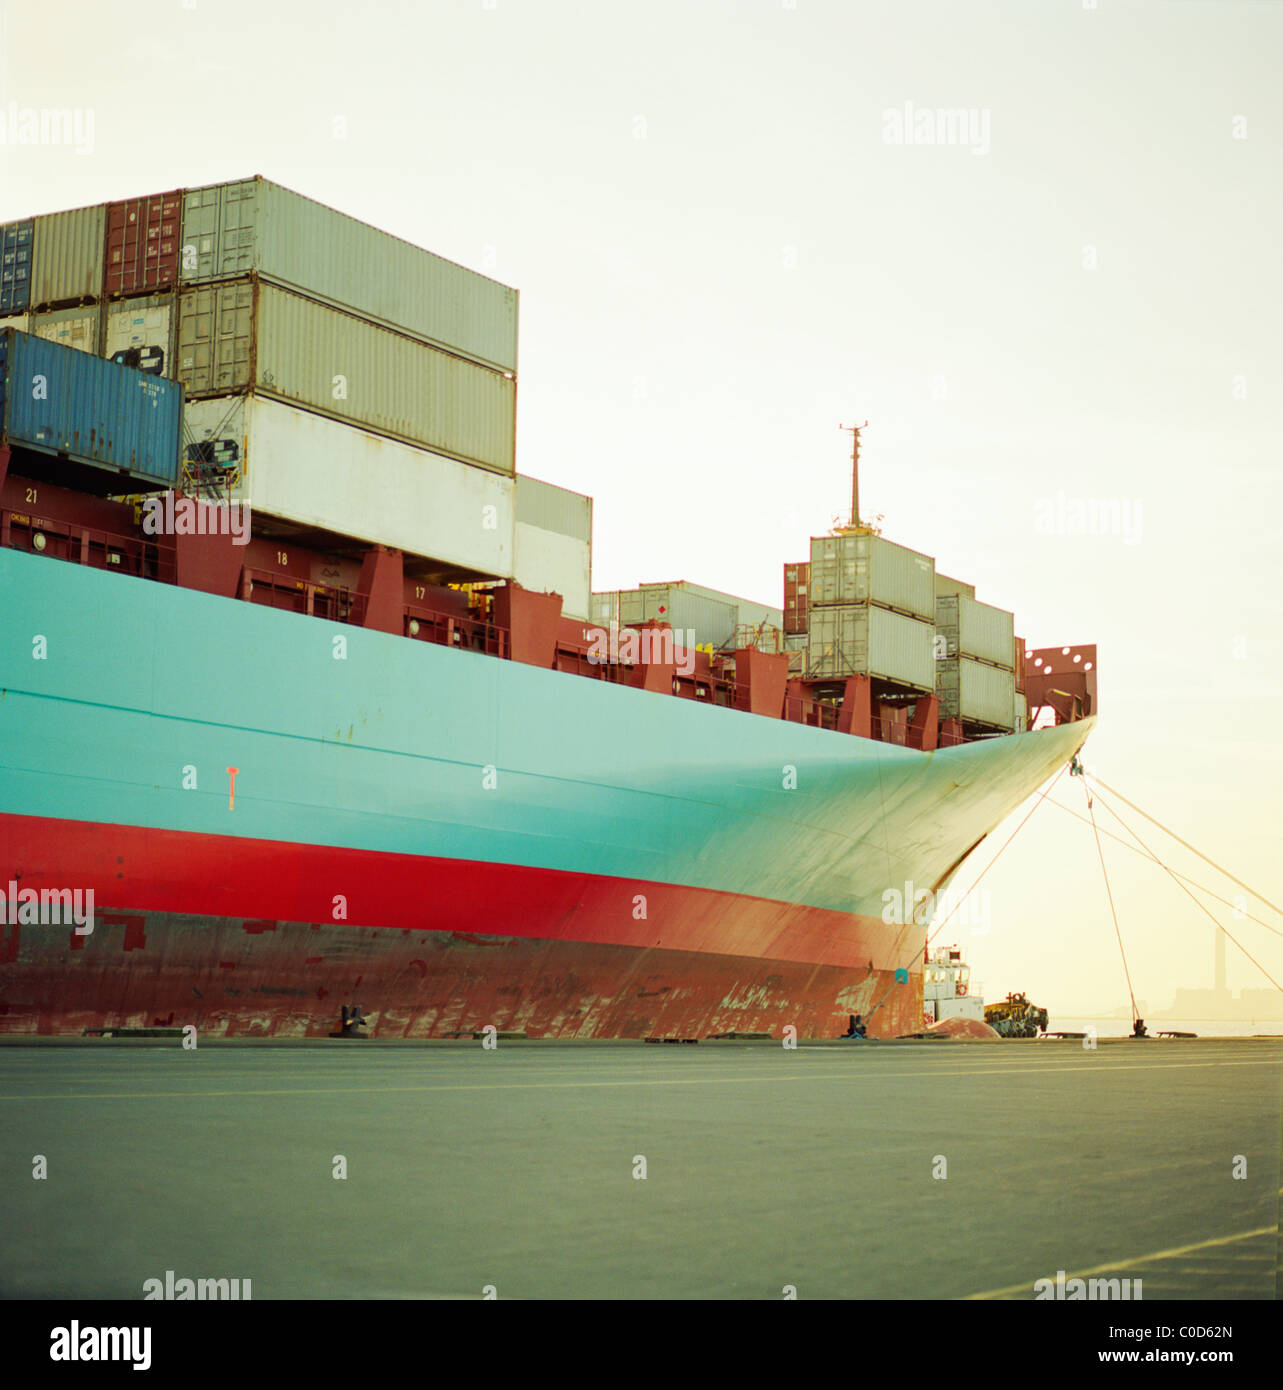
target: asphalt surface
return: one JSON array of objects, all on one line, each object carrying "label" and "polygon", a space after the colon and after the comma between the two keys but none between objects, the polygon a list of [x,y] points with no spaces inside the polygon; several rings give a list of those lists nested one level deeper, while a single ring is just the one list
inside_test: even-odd
[{"label": "asphalt surface", "polygon": [[[1283,1042],[1146,1042],[1083,1048],[1078,1044],[573,1046],[475,1043],[442,1048],[367,1048],[358,1042],[288,1048],[0,1047],[0,1296],[140,1299],[150,1277],[252,1279],[252,1298],[481,1298],[488,1285],[499,1298],[781,1299],[791,1286],[799,1299],[1033,1297],[1036,1279],[1081,1276],[1142,1278],[1144,1298],[1273,1299],[1278,1251]],[[32,1178],[36,1154],[46,1158],[47,1177]]]}]

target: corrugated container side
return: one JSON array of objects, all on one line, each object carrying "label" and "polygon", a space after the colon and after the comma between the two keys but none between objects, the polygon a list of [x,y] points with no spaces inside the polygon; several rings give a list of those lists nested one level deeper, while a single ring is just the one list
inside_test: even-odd
[{"label": "corrugated container side", "polygon": [[577,539],[586,543],[591,540],[592,498],[524,475],[516,477],[517,521],[541,529]]},{"label": "corrugated container side", "polygon": [[1026,664],[1025,643],[1024,639],[1018,636],[1014,637],[1014,657],[1015,687],[1017,691],[1023,693],[1025,689],[1025,668]]},{"label": "corrugated container side", "polygon": [[950,657],[937,662],[937,691],[940,701],[939,715],[941,719],[958,717],[1008,731],[1014,728],[1014,672],[962,657]]},{"label": "corrugated container side", "polygon": [[31,279],[34,224],[31,220],[7,224],[0,228],[0,314],[10,315],[28,308],[31,301]]},{"label": "corrugated container side", "polygon": [[179,269],[179,248],[182,220],[182,190],[173,191],[107,204],[105,216],[106,236],[104,275],[104,293],[108,296],[147,295],[176,286]]},{"label": "corrugated container side", "polygon": [[263,392],[511,476],[515,469],[515,380],[329,307],[267,285],[259,285],[256,384]]},{"label": "corrugated container side", "polygon": [[[73,461],[116,469],[148,482],[172,485],[177,480],[183,395],[179,384],[124,369],[99,357],[8,329],[0,337],[0,416],[5,441],[51,453],[64,454]],[[45,389],[35,392],[30,386],[39,377]]]},{"label": "corrugated container side", "polygon": [[643,590],[652,589],[664,589],[675,595],[681,593],[728,606],[737,611],[737,624],[763,625],[780,628],[783,621],[783,610],[685,580],[644,584],[640,586]]},{"label": "corrugated container side", "polygon": [[641,592],[643,604],[642,621],[654,620],[669,623],[675,631],[694,633],[693,646],[711,644],[715,649],[724,646],[734,638],[737,621],[737,610],[734,605],[693,591],[677,584],[658,586],[643,586]]},{"label": "corrugated container side", "polygon": [[100,356],[102,324],[100,308],[95,306],[91,308],[77,307],[34,314],[30,316],[30,331],[39,338]]},{"label": "corrugated container side", "polygon": [[259,270],[264,277],[320,297],[504,371],[517,371],[518,292],[370,225],[271,182],[263,181],[261,191]]},{"label": "corrugated container side", "polygon": [[937,600],[936,627],[947,640],[946,655],[952,656],[960,655],[989,663],[1009,670],[1013,669],[1014,647],[1014,616],[1010,613],[959,595],[942,595]]},{"label": "corrugated container side", "polygon": [[178,372],[190,396],[221,395],[247,388],[335,418],[511,476],[515,462],[515,380],[327,306],[261,282],[236,281],[181,291]]},{"label": "corrugated container side", "polygon": [[971,599],[975,599],[975,586],[946,576],[937,572],[935,576],[935,589],[937,597],[948,595],[962,595]]},{"label": "corrugated container side", "polygon": [[[232,491],[233,499],[251,501],[256,512],[374,544],[384,544],[487,579],[513,577],[515,506],[513,479],[262,397],[250,395],[187,402],[183,434],[191,449],[235,444],[241,451],[241,474]],[[494,509],[495,526],[481,524],[489,507]]]},{"label": "corrugated container side", "polygon": [[830,537],[812,537],[810,588],[810,607],[834,604],[872,603],[901,611],[923,620],[934,621],[935,607],[934,561],[928,556],[870,534],[853,534]]},{"label": "corrugated container side", "polygon": [[173,294],[120,301],[103,307],[102,356],[154,375],[176,378],[175,345],[177,300]]},{"label": "corrugated container side", "polygon": [[925,690],[935,689],[936,675],[933,649],[934,629],[932,625],[872,604],[855,605],[830,605],[811,609],[807,669],[810,679],[841,679],[858,673]]},{"label": "corrugated container side", "polygon": [[96,301],[102,297],[106,205],[98,205],[40,216],[34,219],[32,265],[31,306],[35,309]]},{"label": "corrugated container side", "polygon": [[1014,697],[1013,710],[1013,727],[1015,732],[1022,733],[1027,731],[1028,725],[1028,707],[1026,697],[1022,691],[1017,690]]},{"label": "corrugated container side", "polygon": [[186,285],[256,273],[263,279],[502,371],[515,372],[517,364],[518,292],[383,231],[264,179],[258,178],[187,191],[184,201],[181,278]]}]

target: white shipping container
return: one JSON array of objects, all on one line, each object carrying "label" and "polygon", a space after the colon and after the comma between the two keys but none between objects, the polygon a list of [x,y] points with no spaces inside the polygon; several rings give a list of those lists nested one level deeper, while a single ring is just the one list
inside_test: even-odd
[{"label": "white shipping container", "polygon": [[943,658],[937,662],[937,693],[939,697],[939,718],[944,719],[957,717],[1007,731],[1014,729],[1015,692],[1013,671],[1002,669],[963,657]]},{"label": "white shipping container", "polygon": [[1014,714],[1013,727],[1015,732],[1022,733],[1027,731],[1028,723],[1028,708],[1026,695],[1017,691],[1014,696],[1013,707]]},{"label": "white shipping container", "polygon": [[961,655],[990,663],[1008,670],[1014,669],[1014,614],[959,595],[942,595],[937,600],[936,630],[946,639],[946,655],[952,657]]},{"label": "white shipping container", "polygon": [[30,304],[33,309],[99,300],[102,295],[106,204],[37,216],[33,219],[32,268]]},{"label": "white shipping container", "polygon": [[191,399],[249,389],[502,473],[513,473],[515,444],[515,380],[313,300],[258,282],[240,281],[182,290],[179,301],[178,375]]},{"label": "white shipping container", "polygon": [[117,358],[147,373],[177,379],[174,346],[176,327],[175,298],[172,294],[114,302],[105,307],[102,354],[107,359]]},{"label": "white shipping container", "polygon": [[590,616],[590,543],[577,538],[531,525],[518,519],[515,528],[515,555],[514,576],[517,583],[529,590],[559,593],[563,599],[562,614],[577,619],[588,620]]},{"label": "white shipping container", "polygon": [[268,281],[289,288],[505,372],[517,370],[518,291],[258,176],[185,191],[181,245],[182,283],[188,285],[255,274]]},{"label": "white shipping container", "polygon": [[40,338],[94,354],[99,352],[101,328],[101,314],[98,308],[82,308],[78,307],[30,315],[31,326],[30,331]]},{"label": "white shipping container", "polygon": [[935,598],[934,559],[869,533],[811,538],[810,607],[871,603],[935,622]]},{"label": "white shipping container", "polygon": [[811,609],[807,653],[807,676],[812,679],[841,679],[858,674],[892,681],[921,690],[933,690],[936,683],[933,625],[871,604],[833,606]]},{"label": "white shipping container", "polygon": [[491,578],[513,578],[515,501],[513,479],[261,397],[244,396],[186,402],[183,432],[189,449],[224,441],[236,448],[241,475],[232,492],[233,499],[249,501],[257,512],[440,561],[441,567]]}]

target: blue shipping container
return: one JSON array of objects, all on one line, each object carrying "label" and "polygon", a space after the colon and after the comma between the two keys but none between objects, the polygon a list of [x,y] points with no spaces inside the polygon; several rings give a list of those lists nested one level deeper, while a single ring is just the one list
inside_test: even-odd
[{"label": "blue shipping container", "polygon": [[183,396],[181,384],[11,329],[0,330],[0,443],[61,455],[78,462],[115,469],[150,483],[175,485],[178,477]]},{"label": "blue shipping container", "polygon": [[0,316],[24,312],[28,308],[30,300],[34,223],[29,221],[0,226]]}]

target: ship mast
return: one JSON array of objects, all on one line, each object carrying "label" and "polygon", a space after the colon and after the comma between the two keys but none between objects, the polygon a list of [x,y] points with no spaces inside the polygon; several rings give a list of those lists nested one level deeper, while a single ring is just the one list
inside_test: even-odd
[{"label": "ship mast", "polygon": [[852,433],[852,468],[850,529],[860,528],[859,509],[858,468],[861,430],[868,426],[867,419],[862,425],[848,426],[840,425],[840,429]]}]

